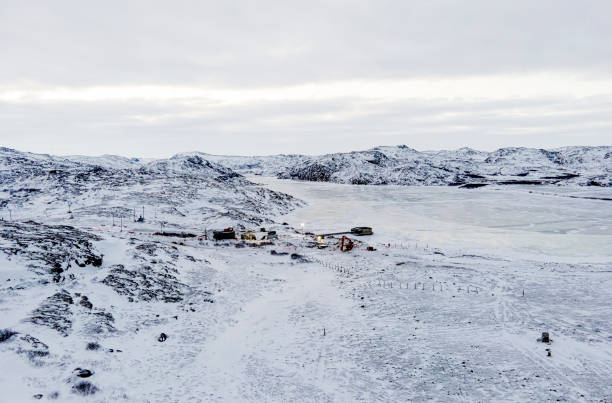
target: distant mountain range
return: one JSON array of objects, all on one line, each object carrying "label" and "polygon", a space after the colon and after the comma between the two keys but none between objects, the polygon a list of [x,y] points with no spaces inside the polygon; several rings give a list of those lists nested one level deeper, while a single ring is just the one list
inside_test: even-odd
[{"label": "distant mountain range", "polygon": [[577,146],[549,150],[529,148],[504,148],[491,152],[484,152],[466,148],[450,151],[430,151],[420,152],[404,145],[394,146],[377,147],[364,151],[328,154],[319,156],[291,155],[281,155],[257,157],[234,157],[203,155],[206,159],[216,162],[237,172],[291,179],[367,185],[451,185],[475,187],[487,184],[542,184],[604,186],[612,186],[612,146],[595,147]]},{"label": "distant mountain range", "polygon": [[[22,152],[0,147],[0,185],[12,184],[9,189],[14,195],[29,189],[40,189],[50,198],[50,193],[73,192],[81,194],[119,189],[126,191],[129,186],[141,184],[142,194],[130,193],[145,202],[158,197],[168,207],[181,205],[171,195],[155,196],[149,194],[159,187],[170,186],[179,190],[178,195],[186,200],[194,200],[198,197],[192,188],[196,185],[224,195],[206,206],[200,207],[202,213],[217,214],[235,192],[255,192],[242,174],[262,175],[288,179],[367,185],[446,185],[468,187],[478,187],[488,185],[539,184],[594,186],[612,187],[612,146],[593,147],[579,146],[547,150],[530,148],[504,148],[491,152],[484,152],[466,148],[449,151],[420,151],[401,145],[376,147],[369,150],[313,156],[301,155],[245,156],[221,156],[195,152],[178,154],[168,159],[148,160],[108,155],[96,157],[82,156],[60,157]],[[250,211],[234,212],[238,215],[248,213],[251,220],[260,211],[272,209],[278,212],[292,208],[293,202],[283,196],[258,192],[255,203],[248,206]]]}]

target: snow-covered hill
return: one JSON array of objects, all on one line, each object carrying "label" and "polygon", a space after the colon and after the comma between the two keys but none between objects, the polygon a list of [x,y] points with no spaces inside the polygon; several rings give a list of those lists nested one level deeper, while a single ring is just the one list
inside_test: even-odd
[{"label": "snow-covered hill", "polygon": [[192,228],[200,224],[226,226],[239,224],[248,226],[271,222],[276,214],[285,213],[299,205],[291,196],[263,189],[256,186],[232,170],[203,158],[202,154],[194,153],[177,155],[169,159],[146,161],[113,156],[93,157],[59,157],[21,152],[5,148],[0,148],[0,205],[4,216],[48,222],[60,222],[69,217],[78,217],[80,224],[87,222],[91,225],[111,224],[114,216],[119,226],[121,218],[130,220],[141,215],[144,207],[145,224],[185,229],[186,225]]},{"label": "snow-covered hill", "polygon": [[435,185],[520,184],[546,184],[571,185],[612,186],[612,147],[568,147],[550,150],[527,148],[504,148],[488,153],[465,148],[451,151],[432,151],[420,152],[403,145],[378,147],[365,151],[329,154],[320,156],[284,155],[257,157],[233,157],[211,156],[206,157],[238,172],[302,180],[355,184]]}]

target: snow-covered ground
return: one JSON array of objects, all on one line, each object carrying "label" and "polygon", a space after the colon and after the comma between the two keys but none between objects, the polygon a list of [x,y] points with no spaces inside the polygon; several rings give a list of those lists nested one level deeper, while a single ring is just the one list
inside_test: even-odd
[{"label": "snow-covered ground", "polygon": [[[108,171],[93,170],[89,159],[56,162],[40,156],[45,168],[38,168],[31,158],[11,152],[4,175],[4,206],[13,206],[18,217],[0,222],[0,367],[12,369],[0,371],[0,400],[14,402],[40,399],[64,401],[385,401],[612,401],[612,252],[611,211],[609,190],[590,187],[490,187],[472,190],[447,187],[375,187],[284,181],[256,176],[250,180],[266,184],[265,189],[194,156],[179,156],[164,163],[149,163],[144,171],[126,160],[121,172],[111,171],[115,158],[106,157]],[[207,240],[153,235],[163,220],[175,231],[202,233],[205,225],[237,224],[276,230],[281,238],[272,245],[253,246],[239,241],[214,242]],[[338,231],[357,225],[373,225],[375,233],[349,253],[340,252],[331,238],[327,249],[310,248],[311,237],[302,235],[301,222],[305,232]],[[130,208],[147,203],[147,222],[133,223]],[[124,215],[124,229],[112,224],[111,210]],[[542,332],[550,332],[551,344],[536,341]],[[46,170],[66,179],[51,181]],[[66,213],[66,203],[71,203],[72,219]],[[28,180],[26,187],[12,179]]]}]

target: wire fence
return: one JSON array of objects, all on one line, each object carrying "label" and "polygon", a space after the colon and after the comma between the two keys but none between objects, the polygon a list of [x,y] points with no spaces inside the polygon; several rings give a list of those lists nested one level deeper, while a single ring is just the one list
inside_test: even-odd
[{"label": "wire fence", "polygon": [[[397,289],[437,292],[455,292],[460,293],[464,292],[471,295],[478,295],[483,291],[481,287],[471,284],[459,285],[455,283],[451,284],[445,282],[433,280],[434,281],[410,281],[392,280],[379,278],[373,282],[370,281],[365,284],[370,288]],[[327,268],[336,272],[342,276],[349,277],[358,277],[354,275],[360,271],[364,271],[367,269],[356,267],[347,267],[338,263],[332,263],[324,259],[314,256],[306,256],[311,260]]]}]

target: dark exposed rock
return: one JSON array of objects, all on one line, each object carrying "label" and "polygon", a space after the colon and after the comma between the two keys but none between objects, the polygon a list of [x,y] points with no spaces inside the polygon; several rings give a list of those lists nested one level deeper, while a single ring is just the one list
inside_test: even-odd
[{"label": "dark exposed rock", "polygon": [[4,342],[8,340],[13,336],[18,334],[18,332],[15,332],[9,329],[2,329],[4,330],[0,330],[0,342]]},{"label": "dark exposed rock", "polygon": [[569,179],[576,178],[580,176],[579,174],[563,174],[565,175],[549,176],[543,176],[542,179],[558,179],[556,180]]},{"label": "dark exposed rock", "polygon": [[[127,269],[124,265],[116,265],[112,267],[108,275],[102,282],[111,287],[119,294],[131,297],[131,302],[138,300],[147,301],[157,300],[171,303],[182,301],[184,292],[188,287],[176,278],[176,270],[172,263],[162,264],[161,262],[152,266],[146,265],[142,265],[138,266],[132,270]],[[152,248],[148,244],[149,248],[140,248],[148,254],[152,252]],[[178,258],[178,254],[174,251],[169,252]]]},{"label": "dark exposed rock", "polygon": [[77,383],[72,387],[72,391],[77,394],[85,396],[92,395],[99,391],[99,390],[95,385],[90,382],[86,381],[81,381]]},{"label": "dark exposed rock", "polygon": [[295,260],[300,263],[305,263],[310,261],[307,258],[300,254],[294,253],[292,253],[290,257],[291,257],[292,260]]},{"label": "dark exposed rock", "polygon": [[65,289],[45,299],[41,305],[31,314],[29,321],[36,324],[49,327],[57,331],[64,336],[67,336],[71,330],[72,326],[72,312],[69,306],[74,303],[71,295]]},{"label": "dark exposed rock", "polygon": [[464,184],[458,187],[461,187],[459,188],[471,189],[483,187],[489,185],[485,183],[467,183],[469,184]]},{"label": "dark exposed rock", "polygon": [[371,155],[369,159],[366,159],[366,163],[367,162],[374,165],[380,165],[384,166],[385,164],[389,159],[386,155],[379,151],[374,151],[369,154]]},{"label": "dark exposed rock", "polygon": [[87,327],[90,332],[99,334],[106,332],[113,332],[116,330],[113,324],[114,322],[114,318],[111,313],[106,312],[98,308],[96,311],[90,313],[92,319],[93,318],[92,322],[88,323]]},{"label": "dark exposed rock", "polygon": [[367,176],[365,175],[360,175],[360,176],[352,178],[350,183],[354,185],[368,185],[373,183],[373,180]]},{"label": "dark exposed rock", "polygon": [[279,256],[288,255],[288,252],[278,252],[275,250],[271,250],[270,254],[272,255]]},{"label": "dark exposed rock", "polygon": [[45,225],[33,221],[21,222],[14,222],[0,221],[0,250],[9,256],[16,255],[25,259],[28,263],[28,267],[40,274],[50,273],[55,282],[63,281],[63,273],[70,269],[72,262],[84,266],[88,265],[101,266],[102,258],[94,248],[92,242],[101,239],[97,236],[70,226],[56,225]]},{"label": "dark exposed rock", "polygon": [[301,180],[312,181],[319,181],[326,182],[330,180],[332,172],[332,169],[324,165],[317,163],[313,163],[302,168],[298,168],[290,172],[290,177]]},{"label": "dark exposed rock", "polygon": [[93,375],[93,373],[92,371],[87,369],[75,368],[74,373],[77,377],[83,378],[87,378]]},{"label": "dark exposed rock", "polygon": [[93,308],[93,304],[86,298],[88,297],[83,296],[79,302],[79,305],[91,310]]},{"label": "dark exposed rock", "polygon": [[542,181],[538,180],[504,180],[506,181],[501,181],[497,182],[497,184],[506,185],[542,185],[543,183]]},{"label": "dark exposed rock", "polygon": [[38,339],[28,334],[27,334],[15,339],[18,345],[16,351],[17,353],[26,355],[30,360],[33,364],[40,365],[41,363],[40,359],[49,356],[49,347]]},{"label": "dark exposed rock", "polygon": [[91,342],[87,344],[86,349],[91,351],[95,351],[99,349],[101,347],[99,343],[95,342]]}]

